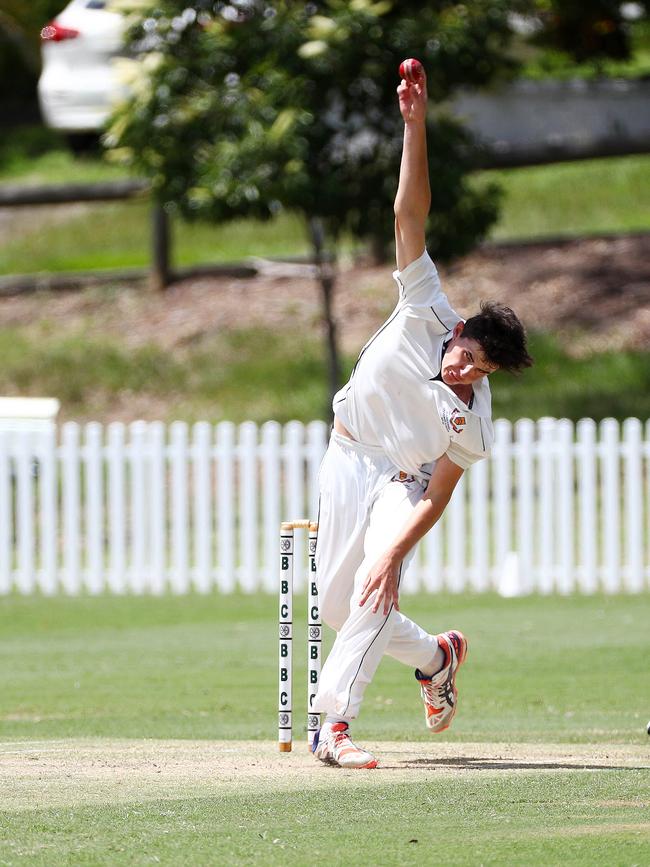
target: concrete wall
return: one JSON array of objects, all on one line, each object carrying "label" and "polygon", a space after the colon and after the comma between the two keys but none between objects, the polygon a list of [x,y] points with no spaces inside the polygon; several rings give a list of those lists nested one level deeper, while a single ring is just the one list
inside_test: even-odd
[{"label": "concrete wall", "polygon": [[517,81],[495,92],[459,92],[451,104],[452,112],[460,117],[486,146],[485,164],[492,166],[521,165],[617,154],[650,152],[650,81],[607,80],[597,81]]}]

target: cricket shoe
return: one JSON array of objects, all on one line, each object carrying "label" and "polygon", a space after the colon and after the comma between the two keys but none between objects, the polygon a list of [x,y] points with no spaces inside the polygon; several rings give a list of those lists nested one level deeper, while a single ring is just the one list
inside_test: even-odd
[{"label": "cricket shoe", "polygon": [[326,725],[316,733],[312,746],[312,751],[316,758],[326,763],[335,764],[343,768],[358,768],[373,769],[377,767],[378,762],[371,753],[356,746],[352,741],[348,732],[348,723],[340,722],[330,726]]},{"label": "cricket shoe", "polygon": [[445,661],[441,670],[431,677],[424,676],[420,670],[416,668],[415,677],[420,683],[422,697],[425,709],[425,718],[427,727],[434,733],[442,732],[448,728],[456,712],[457,706],[457,691],[455,683],[457,670],[464,661],[467,654],[467,640],[460,631],[449,631],[436,636],[439,646],[445,655]]}]

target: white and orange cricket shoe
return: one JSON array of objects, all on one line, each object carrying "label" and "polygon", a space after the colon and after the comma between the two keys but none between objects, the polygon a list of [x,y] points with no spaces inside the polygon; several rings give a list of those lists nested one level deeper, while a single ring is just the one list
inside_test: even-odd
[{"label": "white and orange cricket shoe", "polygon": [[457,670],[464,661],[467,654],[467,640],[460,631],[449,631],[436,636],[439,646],[445,655],[445,661],[441,670],[431,677],[424,676],[418,668],[415,672],[415,677],[420,682],[421,694],[425,709],[425,718],[427,727],[434,733],[442,732],[448,728],[456,712],[458,695],[455,683]]},{"label": "white and orange cricket shoe", "polygon": [[348,723],[340,722],[332,725],[327,724],[317,732],[312,745],[312,751],[316,758],[326,763],[335,764],[343,768],[361,769],[359,768],[372,769],[377,767],[378,762],[371,753],[356,746],[352,741],[348,732]]}]

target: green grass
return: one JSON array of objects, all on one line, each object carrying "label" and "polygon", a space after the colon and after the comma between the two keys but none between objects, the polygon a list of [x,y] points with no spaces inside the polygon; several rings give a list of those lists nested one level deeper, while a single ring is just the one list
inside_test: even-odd
[{"label": "green grass", "polygon": [[102,157],[98,150],[79,155],[70,150],[63,137],[54,131],[41,126],[25,126],[5,133],[0,142],[0,183],[35,184],[71,182],[94,182],[124,178],[126,172],[123,167],[112,164]]},{"label": "green grass", "polygon": [[[455,624],[470,636],[470,654],[459,679],[461,701],[453,729],[431,741],[424,731],[421,706],[412,673],[392,660],[383,661],[355,728],[359,740],[400,741],[419,758],[410,766],[366,773],[326,770],[301,752],[278,758],[269,773],[260,768],[274,738],[276,690],[276,600],[271,596],[74,598],[7,597],[0,600],[0,665],[4,673],[0,702],[0,792],[0,862],[20,865],[275,864],[511,864],[632,865],[650,860],[650,775],[645,728],[649,694],[650,597],[533,597],[505,601],[494,596],[419,596],[403,599],[403,609],[432,631]],[[231,739],[231,774],[213,777],[199,769],[214,756],[214,739]],[[503,762],[503,750],[527,749],[538,759]],[[232,740],[259,739],[259,752],[241,753]],[[297,701],[301,701],[305,665],[299,664],[295,675]],[[610,754],[619,758],[608,767],[598,758]],[[184,770],[178,756],[192,757]]]},{"label": "green grass", "polygon": [[450,865],[628,865],[649,863],[650,849],[646,808],[650,792],[647,772],[603,772],[581,774],[547,773],[493,776],[438,781],[434,779],[397,785],[368,780],[351,790],[343,783],[332,792],[310,782],[297,791],[256,791],[244,786],[232,793],[98,806],[4,812],[0,856],[12,864],[149,864],[306,865],[315,863],[369,865],[439,864]]},{"label": "green grass", "polygon": [[[81,598],[73,599],[5,598],[0,601],[0,666],[4,673],[0,705],[0,733],[3,738],[131,737],[160,738],[270,738],[273,734],[273,708],[276,697],[276,601],[271,595],[162,598]],[[650,675],[648,668],[650,597],[536,597],[504,601],[493,596],[407,596],[401,608],[435,632],[455,624],[469,635],[472,653],[463,672],[463,712],[443,740],[556,742],[637,743],[646,737]],[[413,699],[412,673],[387,658],[369,692],[359,725],[364,737],[408,741],[426,739],[419,703]],[[297,618],[301,624],[303,604],[296,602]],[[300,675],[304,684],[304,663],[298,653]]]},{"label": "green grass", "polygon": [[[56,394],[66,417],[103,418],[117,401],[130,394],[151,398],[161,420],[218,421],[226,418],[235,422],[298,419],[305,422],[329,416],[322,342],[317,332],[308,334],[290,329],[279,331],[257,328],[216,332],[174,354],[153,345],[131,350],[115,338],[99,340],[80,333],[62,336],[46,322],[37,330],[6,328],[0,333],[0,393],[29,395]],[[572,418],[650,417],[650,363],[648,353],[610,351],[583,358],[572,358],[553,337],[533,333],[530,344],[536,365],[519,378],[501,372],[492,376],[493,416],[515,420],[522,417],[538,418],[547,415]],[[355,360],[352,356],[344,358],[344,375],[348,375]]]},{"label": "green grass", "polygon": [[650,216],[647,205],[650,194],[650,156],[630,156],[488,172],[476,176],[477,185],[494,181],[502,186],[504,193],[501,214],[490,235],[493,240],[537,238],[562,235],[583,235],[650,230]]},{"label": "green grass", "polygon": [[[68,218],[50,216],[45,226],[39,221],[21,231],[20,235],[0,246],[0,273],[89,270],[105,268],[145,267],[151,263],[150,205],[145,199],[131,202],[84,206],[82,212]],[[172,253],[174,266],[238,261],[249,256],[274,256],[307,254],[308,240],[302,221],[296,215],[284,214],[266,222],[240,220],[218,227],[198,223],[192,224],[179,220],[172,220]]]}]

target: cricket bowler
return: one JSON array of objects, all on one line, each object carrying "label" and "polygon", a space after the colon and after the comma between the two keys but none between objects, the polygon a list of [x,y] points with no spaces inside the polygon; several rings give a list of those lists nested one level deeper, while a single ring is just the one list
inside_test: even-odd
[{"label": "cricket bowler", "polygon": [[431,200],[428,170],[425,121],[427,105],[426,75],[417,61],[409,61],[411,67],[396,89],[404,125],[403,149],[394,209],[398,298],[394,312],[363,348],[347,384],[334,396],[334,421],[330,442],[320,470],[319,532],[316,556],[320,608],[323,619],[338,635],[324,665],[312,710],[326,716],[312,747],[316,759],[346,768],[376,768],[377,758],[351,741],[351,722],[358,716],[365,691],[385,653],[414,669],[424,706],[426,726],[435,734],[449,727],[457,708],[456,672],[467,655],[467,640],[457,629],[432,635],[399,611],[399,586],[418,543],[439,519],[465,469],[488,456],[493,439],[489,377],[497,368],[516,372],[531,365],[523,326],[512,310],[495,302],[482,302],[480,313],[465,321],[454,311],[442,290],[437,271],[425,248],[425,226]]}]

